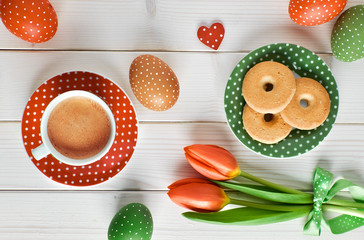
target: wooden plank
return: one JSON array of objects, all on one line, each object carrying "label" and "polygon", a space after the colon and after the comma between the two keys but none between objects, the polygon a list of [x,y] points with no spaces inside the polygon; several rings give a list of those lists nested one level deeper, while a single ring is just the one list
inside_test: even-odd
[{"label": "wooden plank", "polygon": [[[14,192],[0,191],[0,239],[9,240],[25,239],[30,240],[66,240],[83,239],[92,240],[107,239],[107,231],[109,223],[116,212],[122,207],[129,203],[138,202],[145,204],[151,211],[154,223],[153,239],[163,240],[178,239],[199,239],[203,240],[220,239],[238,240],[243,238],[250,239],[270,239],[274,240],[287,239],[310,239],[310,237],[303,235],[302,231],[305,220],[304,218],[286,222],[261,226],[230,226],[212,225],[190,221],[179,215],[185,210],[172,203],[165,192],[148,192],[144,191],[130,192],[111,191],[89,192],[26,192],[20,191]],[[364,227],[345,234],[335,236],[324,230],[320,239],[361,239],[364,232]]]},{"label": "wooden plank", "polygon": [[[143,107],[136,99],[131,90],[129,82],[129,67],[134,58],[143,53],[139,52],[87,52],[77,51],[73,52],[55,51],[0,51],[0,120],[21,120],[24,108],[28,99],[36,88],[49,78],[67,71],[84,70],[95,72],[105,76],[119,84],[127,93],[136,107],[137,114],[140,121],[189,121],[226,122],[223,103],[225,87],[227,80],[235,66],[246,54],[234,53],[221,53],[217,54],[203,53],[184,53],[150,52],[168,63],[175,72],[179,80],[181,90],[179,99],[174,107],[164,112],[154,112]],[[360,90],[364,88],[364,81],[362,81],[364,59],[351,63],[343,63],[336,60],[329,54],[320,55],[332,69],[339,87],[340,99],[340,105],[337,123],[364,123],[364,100]]]},{"label": "wooden plank", "polygon": [[140,124],[138,143],[133,157],[125,168],[111,180],[96,186],[83,188],[71,187],[54,182],[43,175],[33,164],[28,157],[22,144],[19,122],[1,122],[0,127],[0,189],[6,190],[15,189],[24,189],[28,190],[45,189],[94,190],[98,189],[107,190],[164,190],[173,182],[180,179],[190,177],[199,177],[198,173],[193,170],[184,157],[183,147],[193,144],[215,144],[226,148],[231,151],[238,160],[241,168],[250,173],[292,187],[304,189],[311,189],[312,175],[315,167],[319,166],[331,171],[337,176],[342,176],[364,186],[362,175],[364,168],[364,137],[364,125],[348,124],[336,125],[323,143],[310,152],[299,157],[288,159],[272,159],[260,156],[252,152],[238,142],[225,123],[144,123]]},{"label": "wooden plank", "polygon": [[[59,27],[56,36],[48,42],[35,45],[21,40],[8,32],[3,24],[0,24],[0,49],[62,49],[67,50],[72,49],[95,50],[147,50],[210,51],[210,49],[199,42],[196,36],[197,30],[201,25],[210,25],[215,21],[219,21],[224,24],[226,31],[225,38],[219,50],[224,51],[248,51],[263,45],[278,42],[286,42],[298,44],[317,52],[326,53],[331,52],[330,45],[330,37],[335,20],[325,24],[313,27],[306,27],[295,24],[288,16],[288,0],[270,0],[250,1],[230,0],[223,1],[215,0],[207,2],[202,0],[189,0],[185,1],[173,0],[129,0],[125,1],[107,0],[96,1],[92,0],[51,0],[59,18]],[[346,8],[360,4],[363,0],[350,0]],[[154,8],[148,7],[150,2],[156,3]]]},{"label": "wooden plank", "polygon": [[[195,143],[219,145],[228,149],[236,156],[241,167],[247,172],[287,186],[304,189],[311,189],[312,172],[316,166],[323,167],[360,185],[364,185],[363,173],[364,169],[364,99],[360,91],[364,88],[362,79],[364,59],[351,63],[343,63],[334,59],[330,53],[330,36],[335,20],[317,27],[303,27],[292,22],[287,14],[288,0],[245,0],[208,1],[198,0],[123,0],[50,0],[57,12],[59,20],[59,29],[54,39],[42,44],[31,44],[12,36],[1,23],[0,26],[0,240],[31,240],[106,239],[108,224],[118,209],[130,202],[140,202],[146,204],[153,214],[155,226],[153,239],[253,239],[312,239],[302,234],[305,218],[278,224],[253,227],[229,226],[218,226],[192,222],[179,215],[185,210],[172,203],[166,194],[168,185],[182,178],[199,176],[188,164],[184,157],[183,147]],[[35,89],[46,80],[58,74],[73,70],[82,70],[96,72],[113,80],[123,88],[133,101],[140,121],[138,144],[134,155],[126,167],[114,178],[100,185],[81,188],[66,186],[49,180],[32,164],[23,147],[20,122],[25,104]],[[223,108],[223,97],[226,81],[237,62],[251,50],[275,42],[288,42],[298,44],[319,53],[331,68],[338,83],[340,95],[340,107],[336,125],[325,141],[311,152],[300,157],[289,159],[270,159],[256,155],[238,142],[227,126]],[[145,109],[136,99],[131,91],[128,78],[129,66],[134,58],[143,53],[150,53],[161,58],[169,64],[178,76],[181,88],[180,98],[173,108],[165,112],[155,112]],[[223,22],[226,30],[225,39],[217,52],[212,51],[197,40],[196,33],[199,26],[208,25],[215,21]],[[347,234],[334,236],[324,231],[320,239],[362,239],[364,227]],[[346,7],[362,4],[362,0],[351,0]]]}]

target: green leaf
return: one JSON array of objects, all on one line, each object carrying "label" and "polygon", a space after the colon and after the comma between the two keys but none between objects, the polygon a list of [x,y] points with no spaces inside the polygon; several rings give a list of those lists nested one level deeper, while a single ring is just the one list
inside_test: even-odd
[{"label": "green leaf", "polygon": [[181,215],[189,219],[194,221],[215,224],[240,225],[260,225],[265,224],[276,223],[290,220],[302,217],[308,214],[310,210],[304,210],[289,212],[281,212],[259,209],[247,207],[241,207],[228,210],[210,213],[186,212]]},{"label": "green leaf", "polygon": [[253,196],[272,201],[285,203],[302,204],[312,203],[313,197],[313,195],[308,193],[298,194],[280,193],[268,191],[260,190],[259,189],[245,186],[235,183],[234,183],[223,181],[210,180],[213,182],[225,187],[239,191]]}]

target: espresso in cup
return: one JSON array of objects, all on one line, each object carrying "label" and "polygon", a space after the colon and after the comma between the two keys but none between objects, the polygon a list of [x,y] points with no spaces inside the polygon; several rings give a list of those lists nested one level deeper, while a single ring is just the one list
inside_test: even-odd
[{"label": "espresso in cup", "polygon": [[40,126],[40,133],[43,143],[31,150],[35,160],[40,160],[46,157],[50,154],[59,161],[74,166],[80,166],[90,164],[101,159],[109,150],[114,142],[116,131],[116,123],[112,112],[106,103],[99,97],[89,92],[80,90],[73,90],[60,94],[49,103],[43,113]]},{"label": "espresso in cup", "polygon": [[47,133],[50,142],[59,153],[71,159],[86,159],[94,156],[104,149],[110,138],[111,133],[111,123],[108,114],[100,104],[90,98],[82,96],[74,96],[64,100],[55,106],[51,113],[50,113],[47,125]]}]

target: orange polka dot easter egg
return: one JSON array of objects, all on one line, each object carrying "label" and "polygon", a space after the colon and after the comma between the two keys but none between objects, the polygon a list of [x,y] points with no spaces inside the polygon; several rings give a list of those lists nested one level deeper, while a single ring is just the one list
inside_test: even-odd
[{"label": "orange polka dot easter egg", "polygon": [[163,61],[157,57],[150,55],[141,55],[134,59],[130,67],[129,75],[131,87],[134,94],[140,103],[147,108],[156,111],[164,111],[171,108],[177,101],[179,96],[179,82],[173,70]]},{"label": "orange polka dot easter egg", "polygon": [[323,24],[330,21],[342,12],[345,7],[348,0],[319,0],[321,1],[313,0],[290,0],[289,7],[289,14],[291,19],[298,24],[305,26],[313,26]]},{"label": "orange polka dot easter egg", "polygon": [[53,7],[48,0],[1,0],[0,5],[1,19],[8,30],[16,36],[26,41],[33,43],[39,43],[49,41],[55,34],[58,27],[58,21],[56,13]]}]

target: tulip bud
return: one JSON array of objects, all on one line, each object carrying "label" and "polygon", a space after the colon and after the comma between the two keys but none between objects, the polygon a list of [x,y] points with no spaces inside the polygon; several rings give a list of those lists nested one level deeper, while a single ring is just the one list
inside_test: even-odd
[{"label": "tulip bud", "polygon": [[231,179],[239,175],[241,171],[235,158],[230,152],[223,148],[215,145],[205,145],[195,144],[184,148],[186,157],[191,166],[197,171],[201,174],[208,178],[215,180],[226,180]]},{"label": "tulip bud", "polygon": [[170,185],[168,194],[171,200],[178,205],[191,210],[199,212],[215,212],[220,210],[230,202],[229,198],[221,188],[207,180],[203,179],[193,178],[186,178],[178,181]]}]

